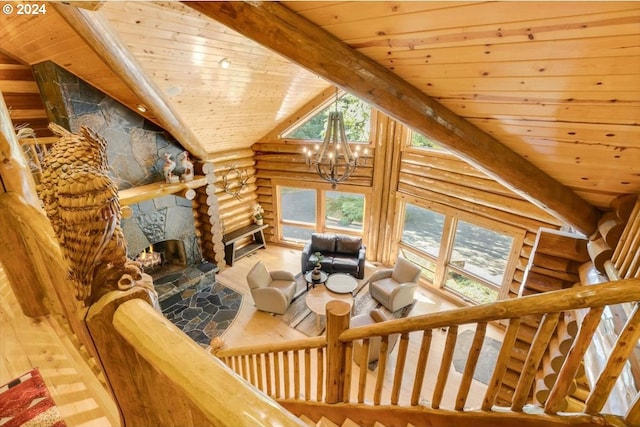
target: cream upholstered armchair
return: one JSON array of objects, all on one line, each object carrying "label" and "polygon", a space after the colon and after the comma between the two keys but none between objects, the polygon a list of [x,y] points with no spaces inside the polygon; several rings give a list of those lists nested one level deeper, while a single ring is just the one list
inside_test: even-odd
[{"label": "cream upholstered armchair", "polygon": [[370,295],[391,311],[395,311],[412,303],[414,294],[421,271],[420,267],[403,258],[398,258],[393,269],[382,269],[375,272],[368,279]]},{"label": "cream upholstered armchair", "polygon": [[[367,313],[353,317],[350,322],[350,328],[369,325],[390,320],[381,310],[375,309]],[[378,360],[381,348],[381,337],[375,337],[370,339],[367,363],[370,363]],[[355,340],[353,344],[354,360],[356,364],[360,365],[362,357],[362,353],[363,349],[362,340]],[[389,354],[393,349],[399,337],[399,334],[391,334],[388,340],[387,354]]]},{"label": "cream upholstered armchair", "polygon": [[261,260],[252,267],[247,276],[247,280],[255,305],[258,310],[280,314],[284,314],[292,300],[296,289],[296,280],[292,273],[285,271],[275,271],[269,272]]}]

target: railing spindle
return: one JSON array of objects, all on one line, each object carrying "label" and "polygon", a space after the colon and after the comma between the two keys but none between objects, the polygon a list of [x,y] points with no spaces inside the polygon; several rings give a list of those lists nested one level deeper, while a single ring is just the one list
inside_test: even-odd
[{"label": "railing spindle", "polygon": [[545,405],[545,413],[554,414],[561,410],[565,399],[577,373],[580,368],[585,354],[591,343],[591,340],[600,323],[604,307],[596,307],[589,310],[584,318],[579,330],[578,334],[569,350],[563,365],[558,374],[556,381],[551,390]]},{"label": "railing spindle", "polygon": [[321,402],[323,398],[324,371],[323,348],[316,348],[317,360],[317,380],[316,401]]},{"label": "railing spindle", "polygon": [[437,379],[436,385],[433,393],[432,404],[432,409],[438,409],[442,400],[451,365],[457,339],[458,326],[449,326],[445,346],[441,360],[441,364]]},{"label": "railing spindle", "polygon": [[350,400],[351,383],[351,379],[353,360],[353,355],[352,357],[353,349],[353,342],[350,342],[345,345],[345,373],[344,377],[343,398],[343,403],[348,403]]},{"label": "railing spindle", "polygon": [[367,376],[368,364],[368,360],[370,348],[370,340],[366,338],[362,340],[361,356],[361,360],[359,362],[359,382],[358,399],[358,403],[364,403]]},{"label": "railing spindle", "polygon": [[561,313],[557,312],[555,313],[548,313],[544,315],[542,322],[535,335],[529,352],[526,359],[523,370],[516,386],[512,402],[511,411],[521,412],[523,407],[526,402],[535,378],[536,373],[557,325]]},{"label": "railing spindle", "polygon": [[420,397],[426,369],[432,337],[432,329],[424,330],[417,363],[417,366],[411,398],[411,405],[416,406],[418,405]]},{"label": "railing spindle", "polygon": [[500,352],[497,359],[491,379],[486,390],[484,400],[483,398],[482,410],[486,411],[491,410],[494,404],[502,382],[503,377],[506,371],[508,363],[511,357],[511,351],[516,340],[521,318],[515,318],[510,320],[503,341]]},{"label": "railing spindle", "polygon": [[398,352],[396,360],[396,367],[394,375],[394,380],[392,388],[391,401],[391,405],[397,405],[399,400],[399,396],[400,392],[406,359],[409,340],[409,334],[407,333],[401,334]]},{"label": "railing spindle", "polygon": [[280,363],[280,352],[274,352],[273,355],[273,364],[274,376],[273,385],[274,393],[276,398],[281,398],[281,386]]},{"label": "railing spindle", "polygon": [[310,349],[304,349],[305,365],[305,370],[304,368],[305,376],[305,391],[304,393],[306,401],[310,400],[311,388],[311,353]]},{"label": "railing spindle", "polygon": [[245,369],[244,363],[245,359],[248,356],[238,356],[238,365],[240,368],[240,373],[239,371],[240,376],[246,380],[247,378],[247,372]]},{"label": "railing spindle", "polygon": [[460,411],[463,410],[466,402],[473,377],[485,337],[487,324],[485,321],[477,324],[473,340],[467,356],[467,360],[463,374],[461,379],[455,404],[455,409]]},{"label": "railing spindle", "polygon": [[[378,370],[374,392],[374,405],[380,405],[381,400],[382,388],[384,382],[384,378],[386,367],[388,352],[389,336],[384,334],[381,338],[381,342],[380,351],[378,359]],[[363,369],[367,369],[367,364],[365,364]]]},{"label": "railing spindle", "polygon": [[257,368],[256,366],[257,372],[256,371],[257,377],[257,386],[260,390],[264,392],[265,391],[263,387],[263,376],[264,372],[262,362],[262,358],[263,354],[257,354],[256,363],[257,361]]},{"label": "railing spindle", "polygon": [[[272,353],[265,353],[265,375],[267,395],[272,396],[272,372],[271,368],[272,364]],[[279,381],[277,375],[275,381]]]},{"label": "railing spindle", "polygon": [[250,383],[255,386],[256,385],[255,370],[255,355],[249,355],[248,357],[249,373],[250,379]]},{"label": "railing spindle", "polygon": [[300,396],[300,380],[301,374],[300,367],[299,354],[299,350],[293,350],[293,359],[294,369],[293,373],[294,377],[294,399],[298,399]]},{"label": "railing spindle", "polygon": [[585,413],[594,414],[600,411],[606,402],[611,391],[627,360],[634,348],[640,338],[640,327],[637,326],[640,322],[640,303],[636,303],[634,310],[629,317],[610,354],[603,370],[600,374],[586,402]]},{"label": "railing spindle", "polygon": [[287,399],[290,397],[290,381],[289,364],[289,360],[288,351],[284,351],[283,354],[283,370],[284,392],[284,398]]}]

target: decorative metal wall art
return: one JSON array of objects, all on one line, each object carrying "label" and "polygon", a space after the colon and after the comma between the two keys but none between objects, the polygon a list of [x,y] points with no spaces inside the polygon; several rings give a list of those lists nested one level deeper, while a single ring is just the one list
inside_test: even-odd
[{"label": "decorative metal wall art", "polygon": [[231,165],[224,173],[222,177],[222,189],[227,193],[231,195],[239,201],[241,198],[241,193],[248,185],[249,176],[246,169],[240,169],[235,165]]}]

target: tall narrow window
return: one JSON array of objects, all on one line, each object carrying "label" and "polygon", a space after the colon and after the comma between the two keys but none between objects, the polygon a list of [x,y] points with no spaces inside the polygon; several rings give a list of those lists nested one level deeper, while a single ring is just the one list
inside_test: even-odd
[{"label": "tall narrow window", "polygon": [[362,232],[363,228],[364,202],[364,195],[360,194],[343,192],[327,191],[325,194],[325,224],[327,228],[333,228],[344,229]]},{"label": "tall narrow window", "polygon": [[422,275],[428,280],[433,282],[435,272],[436,264],[439,254],[445,217],[438,213],[410,204],[406,204],[405,208],[404,225],[401,238],[401,255],[422,267]]},{"label": "tall narrow window", "polygon": [[497,299],[503,280],[513,241],[512,237],[485,228],[480,226],[462,221],[457,221],[456,231],[452,250],[447,268],[447,276],[445,287],[477,303],[493,302]]},{"label": "tall narrow window", "polygon": [[303,241],[310,239],[311,235],[315,230],[317,221],[316,210],[316,190],[290,187],[280,187],[279,190],[281,213],[282,231],[282,238],[286,240]]}]

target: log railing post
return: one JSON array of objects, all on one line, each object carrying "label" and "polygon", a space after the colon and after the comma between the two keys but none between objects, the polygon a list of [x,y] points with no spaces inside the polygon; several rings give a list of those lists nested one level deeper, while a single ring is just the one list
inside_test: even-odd
[{"label": "log railing post", "polygon": [[345,361],[345,344],[338,339],[342,332],[349,328],[351,307],[347,302],[336,300],[331,300],[326,307],[326,314],[327,360],[326,391],[326,403],[337,403],[342,401],[345,375],[345,368],[346,364],[352,361]]}]

